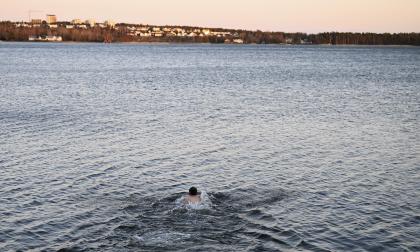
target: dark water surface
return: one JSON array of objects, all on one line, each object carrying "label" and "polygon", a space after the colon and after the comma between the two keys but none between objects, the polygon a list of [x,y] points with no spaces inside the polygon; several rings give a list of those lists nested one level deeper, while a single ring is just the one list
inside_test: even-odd
[{"label": "dark water surface", "polygon": [[[0,251],[163,251],[420,251],[420,48],[410,47],[237,46],[213,45],[167,45],[0,43]],[[206,194],[206,204],[196,208],[185,207],[178,201],[191,185],[195,185]]]}]

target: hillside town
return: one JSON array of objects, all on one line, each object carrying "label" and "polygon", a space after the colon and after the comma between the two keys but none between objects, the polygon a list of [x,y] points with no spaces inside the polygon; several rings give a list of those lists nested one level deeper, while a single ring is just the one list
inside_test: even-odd
[{"label": "hillside town", "polygon": [[[103,22],[98,22],[93,19],[82,20],[80,19],[74,19],[69,22],[67,21],[58,21],[56,15],[48,14],[45,20],[39,19],[31,19],[30,22],[15,22],[14,25],[18,28],[48,28],[53,34],[55,30],[64,28],[70,30],[74,29],[81,30],[88,30],[96,28],[109,29],[119,31],[128,36],[142,38],[150,38],[177,37],[184,38],[207,37],[225,38],[223,42],[226,43],[231,43],[242,44],[245,42],[240,38],[238,33],[228,31],[220,29],[214,29],[194,27],[161,26],[134,24],[117,23],[112,20],[107,20]],[[29,34],[28,41],[63,41],[62,36],[52,35],[38,36]]]}]

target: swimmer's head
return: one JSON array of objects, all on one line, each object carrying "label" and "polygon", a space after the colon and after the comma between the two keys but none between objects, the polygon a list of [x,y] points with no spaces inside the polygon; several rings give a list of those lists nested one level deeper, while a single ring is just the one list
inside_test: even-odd
[{"label": "swimmer's head", "polygon": [[195,187],[191,187],[189,190],[189,195],[195,196],[196,194],[197,196],[197,188]]}]

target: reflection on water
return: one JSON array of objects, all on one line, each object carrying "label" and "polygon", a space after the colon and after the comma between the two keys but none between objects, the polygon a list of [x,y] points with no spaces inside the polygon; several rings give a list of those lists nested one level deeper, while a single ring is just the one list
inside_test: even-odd
[{"label": "reflection on water", "polygon": [[[415,47],[374,47],[167,45],[0,43],[0,251],[7,251],[166,251],[363,251],[419,251],[420,215],[419,151],[420,87],[420,49]],[[203,192],[204,202],[196,206],[181,204],[186,192],[193,185]]]}]

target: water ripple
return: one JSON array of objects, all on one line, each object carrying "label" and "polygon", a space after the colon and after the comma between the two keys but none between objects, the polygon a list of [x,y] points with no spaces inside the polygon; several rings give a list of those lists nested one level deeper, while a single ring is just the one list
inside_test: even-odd
[{"label": "water ripple", "polygon": [[[322,251],[419,251],[420,215],[419,150],[420,52],[416,47],[329,47],[182,45],[137,45],[0,43],[0,251]],[[193,184],[206,194],[206,203],[198,206],[182,206],[182,197]]]}]

